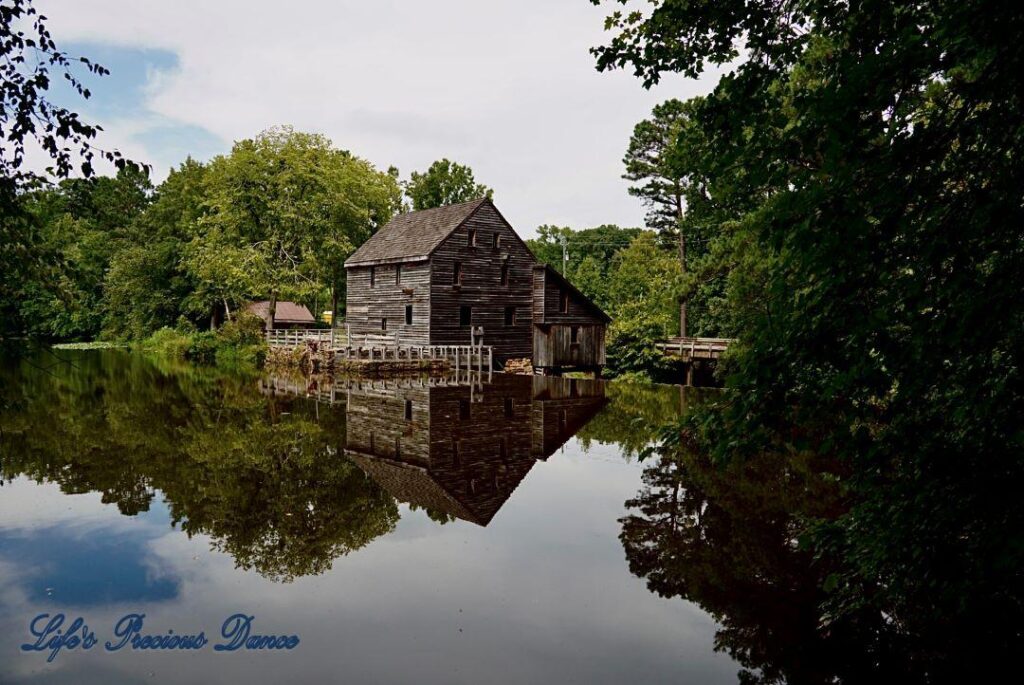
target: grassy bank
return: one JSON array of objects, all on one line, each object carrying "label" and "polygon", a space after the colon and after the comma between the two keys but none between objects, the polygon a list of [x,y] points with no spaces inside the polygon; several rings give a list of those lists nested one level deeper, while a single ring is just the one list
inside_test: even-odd
[{"label": "grassy bank", "polygon": [[241,317],[214,331],[185,331],[164,327],[131,347],[144,352],[170,358],[186,360],[194,363],[230,367],[260,367],[265,362],[267,349],[262,333],[260,319],[253,317]]}]

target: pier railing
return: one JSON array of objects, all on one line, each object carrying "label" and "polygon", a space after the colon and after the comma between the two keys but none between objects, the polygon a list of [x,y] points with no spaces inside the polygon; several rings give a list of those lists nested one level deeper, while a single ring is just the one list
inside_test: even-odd
[{"label": "pier railing", "polygon": [[308,341],[313,341],[329,345],[337,340],[337,330],[332,338],[332,329],[275,329],[266,331],[266,342],[272,347],[294,347],[303,346]]},{"label": "pier railing", "polygon": [[728,338],[678,337],[656,344],[658,348],[666,354],[681,357],[686,360],[695,359],[718,359],[736,339]]},{"label": "pier railing", "polygon": [[453,368],[467,368],[487,373],[493,370],[493,347],[481,344],[455,345],[423,345],[403,342],[397,332],[390,334],[357,334],[347,335],[345,331],[336,329],[332,333],[331,329],[277,329],[266,332],[266,340],[271,347],[293,348],[306,346],[307,342],[314,341],[333,353],[337,359],[372,361],[411,361],[444,360]]}]

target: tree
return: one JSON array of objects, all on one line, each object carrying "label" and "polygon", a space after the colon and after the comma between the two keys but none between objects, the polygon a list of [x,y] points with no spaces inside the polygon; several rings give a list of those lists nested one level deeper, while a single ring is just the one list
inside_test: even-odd
[{"label": "tree", "polygon": [[647,226],[665,235],[673,236],[677,234],[685,208],[684,173],[673,162],[673,156],[681,130],[685,125],[689,116],[687,104],[677,99],[670,99],[653,108],[651,118],[642,121],[635,125],[623,162],[625,166],[624,178],[634,183],[629,189],[630,194],[641,198],[648,211],[646,219]]},{"label": "tree", "polygon": [[40,148],[54,163],[48,171],[50,177],[68,178],[79,160],[78,170],[87,178],[93,175],[93,160],[97,154],[120,168],[136,166],[116,151],[101,150],[93,144],[100,127],[85,122],[74,111],[54,104],[47,96],[52,77],[62,77],[84,99],[91,95],[72,67],[77,63],[87,72],[102,76],[108,71],[84,57],[74,58],[57,48],[49,33],[44,16],[38,14],[30,0],[7,0],[0,8],[0,138],[5,142],[0,148],[0,257],[4,266],[0,278],[0,341],[12,334],[24,334],[26,322],[18,305],[27,296],[44,288],[51,275],[46,259],[39,253],[40,227],[24,206],[22,192],[27,188],[38,188],[48,178],[23,169],[27,146]]},{"label": "tree", "polygon": [[[723,292],[741,343],[730,350],[727,383],[734,391],[707,420],[705,444],[721,460],[753,458],[767,449],[788,453],[808,451],[838,458],[851,472],[842,478],[853,499],[849,511],[810,527],[817,552],[838,563],[820,614],[825,623],[869,605],[914,643],[931,672],[949,675],[956,666],[1009,660],[1024,587],[1013,570],[1024,564],[1021,530],[1024,508],[1011,490],[1022,482],[1020,417],[1024,411],[1024,300],[1024,144],[1019,123],[1024,117],[1024,14],[1018,4],[989,1],[882,2],[731,0],[724,2],[655,2],[643,11],[610,15],[611,40],[595,50],[599,69],[631,66],[648,86],[670,71],[696,77],[709,65],[741,60],[713,91],[698,116],[716,154],[709,170],[718,199],[751,198],[733,225],[725,256],[732,260]],[[974,626],[970,641],[957,644],[953,635],[964,626]]]},{"label": "tree", "polygon": [[674,317],[682,275],[679,263],[667,252],[658,246],[654,232],[644,232],[635,238],[626,249],[616,254],[608,277],[607,294],[608,309],[613,321],[609,331],[609,375],[631,373],[657,379],[667,370],[667,361],[654,344],[675,334],[677,322]]},{"label": "tree", "polygon": [[389,221],[399,203],[399,189],[392,175],[376,171],[369,163],[333,146],[323,135],[303,133],[285,127],[268,130],[255,138],[236,143],[229,155],[217,157],[210,164],[206,179],[209,213],[199,221],[199,234],[191,243],[186,260],[189,271],[200,284],[190,301],[193,310],[206,310],[214,322],[221,310],[230,315],[230,307],[257,295],[271,301],[269,317],[273,318],[278,298],[312,301],[325,281],[329,283],[336,306],[344,258],[376,229]]},{"label": "tree", "polygon": [[197,287],[196,279],[186,269],[181,259],[189,243],[197,233],[199,220],[206,214],[205,165],[189,158],[176,169],[172,169],[167,178],[155,191],[153,202],[129,229],[129,244],[112,258],[103,285],[103,332],[106,337],[129,339],[142,339],[161,328],[176,325],[181,317],[189,317],[188,301]]},{"label": "tree", "polygon": [[[657,230],[664,241],[673,240],[678,248],[678,257],[684,274],[688,272],[688,238],[694,238],[693,231],[697,226],[695,222],[686,220],[691,203],[699,205],[706,194],[700,177],[704,137],[696,115],[703,103],[703,98],[693,98],[686,101],[671,99],[654,107],[651,118],[635,125],[624,160],[626,171],[623,177],[635,183],[629,190],[630,194],[640,197],[649,210],[646,219],[648,227]],[[685,336],[688,331],[687,312],[689,299],[684,294],[679,303],[680,332]]]},{"label": "tree", "polygon": [[471,168],[446,159],[436,160],[424,173],[412,172],[409,180],[404,185],[405,192],[411,201],[413,210],[420,210],[460,203],[485,197],[493,198],[493,190],[476,182]]},{"label": "tree", "polygon": [[150,200],[152,188],[146,175],[131,167],[125,167],[114,176],[64,180],[56,187],[36,191],[23,198],[24,205],[34,216],[40,227],[36,249],[47,269],[44,277],[30,283],[24,290],[20,306],[20,315],[30,322],[30,330],[37,335],[49,338],[87,340],[98,336],[102,327],[104,307],[104,281],[115,255],[129,244],[130,226],[142,215]]}]

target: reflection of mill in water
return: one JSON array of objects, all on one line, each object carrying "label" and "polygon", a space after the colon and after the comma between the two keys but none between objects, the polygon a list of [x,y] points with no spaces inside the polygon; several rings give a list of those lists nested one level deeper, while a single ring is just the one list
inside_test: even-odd
[{"label": "reflection of mill in water", "polygon": [[346,455],[397,499],[439,513],[449,515],[486,526],[537,461],[549,457],[586,424],[606,402],[602,382],[537,376],[496,375],[486,384],[472,383],[381,388],[370,386],[348,389]]}]

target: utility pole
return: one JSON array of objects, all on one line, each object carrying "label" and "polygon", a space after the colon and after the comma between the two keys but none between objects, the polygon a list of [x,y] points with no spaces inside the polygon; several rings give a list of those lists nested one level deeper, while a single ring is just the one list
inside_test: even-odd
[{"label": "utility pole", "polygon": [[562,249],[562,272],[563,278],[566,274],[569,258],[567,247],[567,237],[564,235],[562,235],[560,240]]}]

